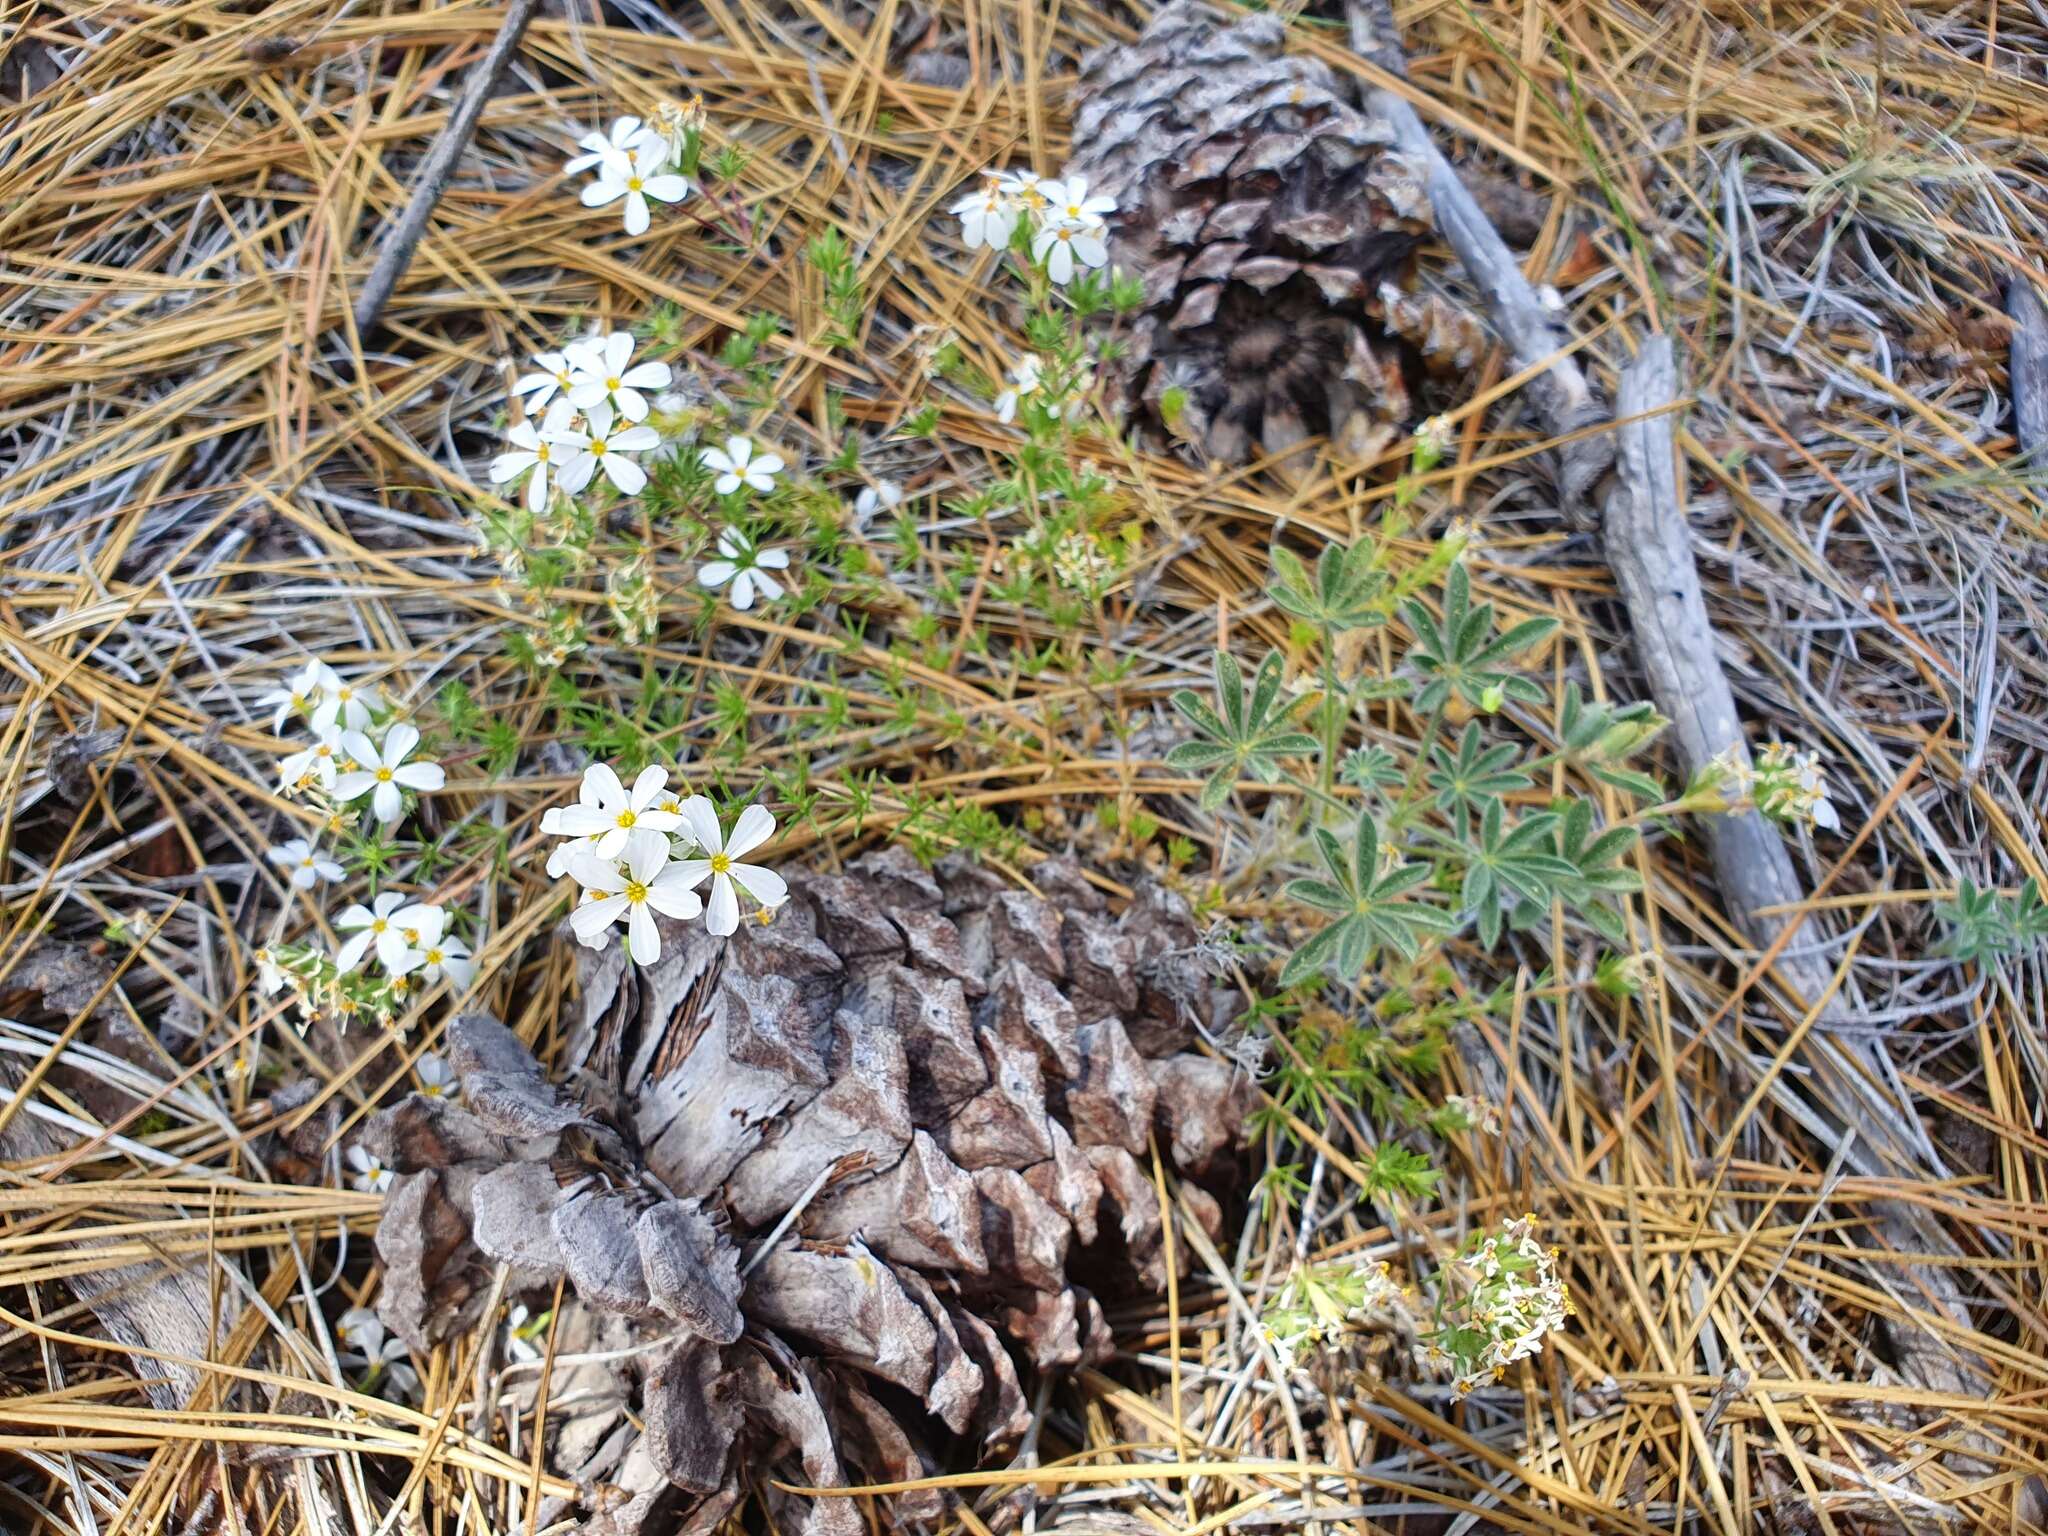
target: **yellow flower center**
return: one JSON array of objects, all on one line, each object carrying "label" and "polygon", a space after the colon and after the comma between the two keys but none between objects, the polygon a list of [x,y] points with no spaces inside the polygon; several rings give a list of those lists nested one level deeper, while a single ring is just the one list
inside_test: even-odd
[{"label": "yellow flower center", "polygon": [[536,450],[537,461],[544,463],[549,462],[550,458],[549,446],[545,443],[541,443]]},{"label": "yellow flower center", "polygon": [[319,744],[314,750],[315,757],[319,759],[326,759],[332,756],[332,751],[331,747],[325,744]]},{"label": "yellow flower center", "polygon": [[378,782],[389,782],[394,778],[391,768],[380,766],[375,772],[375,777]]},{"label": "yellow flower center", "polygon": [[628,190],[634,192],[640,192],[643,187],[642,179],[636,176],[629,179],[627,183]]},{"label": "yellow flower center", "polygon": [[645,901],[647,894],[647,887],[642,883],[629,879],[625,884],[623,893],[631,903],[637,904]]},{"label": "yellow flower center", "polygon": [[352,688],[345,686],[337,690],[337,699],[344,702],[352,700],[354,696]]},{"label": "yellow flower center", "polygon": [[621,828],[631,828],[636,824],[637,818],[636,813],[629,808],[619,813],[616,824]]},{"label": "yellow flower center", "polygon": [[712,873],[722,875],[728,873],[731,867],[732,862],[729,856],[723,852],[719,852],[712,855],[709,861]]},{"label": "yellow flower center", "polygon": [[314,867],[315,859],[309,855],[301,861],[300,867],[309,869]]},{"label": "yellow flower center", "polygon": [[1072,241],[1072,231],[1062,228],[1055,233],[1057,233],[1057,238],[1063,243]]},{"label": "yellow flower center", "polygon": [[430,965],[440,965],[443,960],[443,952],[437,948],[426,950],[426,963]]},{"label": "yellow flower center", "polygon": [[567,389],[571,384],[571,378],[569,372],[565,369],[557,372],[554,376],[559,385]]},{"label": "yellow flower center", "polygon": [[615,391],[622,387],[620,378],[614,376],[607,378],[606,383],[607,389],[611,391]]},{"label": "yellow flower center", "polygon": [[417,929],[409,927],[401,930],[402,935],[408,943],[417,945],[421,936]]},{"label": "yellow flower center", "polygon": [[372,933],[380,935],[388,930],[388,922],[382,918],[374,918],[370,926]]}]

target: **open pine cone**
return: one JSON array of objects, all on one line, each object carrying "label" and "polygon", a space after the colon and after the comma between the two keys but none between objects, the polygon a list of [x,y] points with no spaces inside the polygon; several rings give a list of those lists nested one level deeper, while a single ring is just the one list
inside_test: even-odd
[{"label": "open pine cone", "polygon": [[[1419,368],[1459,374],[1476,366],[1487,340],[1478,316],[1440,296],[1414,292],[1411,256],[1431,222],[1431,208],[1416,169],[1394,149],[1391,125],[1361,114],[1323,63],[1283,52],[1286,28],[1278,17],[1257,14],[1230,25],[1195,0],[1179,0],[1158,12],[1136,43],[1100,49],[1083,62],[1068,172],[1118,199],[1110,240],[1112,262],[1142,278],[1146,302],[1123,366],[1127,401],[1210,457],[1240,461],[1254,443],[1272,453],[1324,432],[1347,457],[1367,458],[1412,420],[1411,377]],[[1168,391],[1179,404],[1168,421]]]},{"label": "open pine cone", "polygon": [[[1103,1359],[1112,1342],[1096,1293],[1162,1285],[1166,1258],[1150,1145],[1190,1177],[1229,1176],[1251,1087],[1232,1063],[1192,1050],[1196,1027],[1227,1028],[1236,1006],[1195,964],[1196,931],[1182,901],[1152,887],[1115,919],[1074,868],[1051,861],[1034,871],[1045,901],[950,860],[933,876],[896,849],[862,858],[846,874],[799,876],[777,921],[724,940],[665,923],[660,961],[636,970],[617,949],[581,953],[579,998],[555,1083],[514,1034],[487,1014],[462,1015],[448,1029],[462,1104],[415,1096],[372,1119],[362,1140],[397,1170],[378,1233],[384,1323],[418,1350],[472,1326],[501,1263],[514,1290],[542,1294],[565,1276],[576,1302],[556,1322],[556,1353],[635,1364],[565,1365],[550,1378],[551,1464],[592,1491],[585,1529],[605,1533],[708,1528],[771,1469],[799,1486],[911,1478],[1018,1434],[1029,1420],[1009,1347],[1040,1370]],[[854,1536],[863,1526],[851,1501],[814,1500],[782,1528]],[[1212,1231],[1222,1224],[1213,1199],[1191,1182],[1185,1191]],[[906,1519],[937,1513],[930,1494],[901,1501]],[[637,1405],[617,1385],[627,1369],[642,1372]]]}]

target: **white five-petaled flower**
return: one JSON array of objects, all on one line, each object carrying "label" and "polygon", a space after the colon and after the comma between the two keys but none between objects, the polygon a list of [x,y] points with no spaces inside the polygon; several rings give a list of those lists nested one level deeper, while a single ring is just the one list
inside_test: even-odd
[{"label": "white five-petaled flower", "polygon": [[568,161],[564,168],[566,174],[575,174],[599,165],[608,159],[637,158],[656,164],[647,157],[668,151],[667,141],[654,126],[635,116],[624,116],[614,120],[606,132],[594,131],[583,136],[577,143],[584,153]]},{"label": "white five-petaled flower", "polygon": [[358,1190],[371,1193],[382,1193],[390,1187],[394,1176],[392,1170],[358,1143],[348,1148],[347,1159],[349,1167],[354,1170],[353,1183]]},{"label": "white five-petaled flower", "polygon": [[1042,178],[1035,173],[1027,171],[997,173],[996,178],[1002,189],[1021,210],[1037,217],[1063,199],[1064,191],[1059,182]]},{"label": "white five-petaled flower", "polygon": [[467,989],[474,978],[477,969],[466,944],[456,938],[425,934],[410,952],[418,957],[417,975],[424,984],[438,983],[445,975],[457,993]]},{"label": "white five-petaled flower", "polygon": [[362,1384],[369,1388],[387,1380],[402,1398],[417,1397],[420,1389],[419,1375],[409,1361],[409,1349],[402,1339],[388,1335],[381,1321],[370,1308],[352,1308],[339,1321],[339,1332],[351,1350],[336,1356],[339,1364],[364,1371]]},{"label": "white five-petaled flower", "polygon": [[675,810],[662,808],[674,800],[666,791],[667,769],[653,764],[640,771],[629,791],[609,765],[598,762],[585,770],[577,805],[559,808],[544,815],[541,830],[576,838],[593,839],[591,851],[599,860],[614,860],[627,856],[634,832],[663,833],[682,827],[682,818]]},{"label": "white five-petaled flower", "polygon": [[506,1317],[507,1353],[514,1362],[529,1363],[542,1358],[542,1350],[534,1341],[535,1337],[546,1329],[548,1313],[535,1318],[524,1304],[514,1305]]},{"label": "white five-petaled flower", "polygon": [[283,788],[289,790],[309,781],[317,783],[324,789],[331,789],[339,772],[341,759],[340,732],[330,727],[311,745],[284,758],[280,765],[280,781]]},{"label": "white five-petaled flower", "polygon": [[312,659],[281,686],[263,695],[258,701],[259,705],[274,704],[273,731],[281,730],[287,717],[313,709],[322,694],[337,689],[341,680],[325,663]]},{"label": "white five-petaled flower", "polygon": [[583,206],[594,208],[625,199],[624,228],[629,236],[643,235],[650,226],[649,198],[667,204],[682,202],[693,189],[687,177],[664,169],[669,155],[669,144],[658,134],[651,134],[624,148],[614,143],[570,163],[581,168],[595,168],[595,178],[581,193]]},{"label": "white five-petaled flower", "polygon": [[454,1100],[459,1096],[459,1086],[456,1075],[447,1060],[438,1054],[426,1053],[420,1057],[415,1068],[420,1084],[418,1091],[424,1098]]},{"label": "white five-petaled flower", "polygon": [[720,474],[714,488],[718,495],[731,495],[743,486],[765,494],[773,489],[775,476],[785,468],[785,461],[773,451],[757,454],[751,440],[743,436],[728,437],[723,449],[713,448],[702,450],[699,462]]},{"label": "white five-petaled flower", "polygon": [[489,471],[490,482],[495,485],[507,484],[531,470],[524,497],[528,510],[536,514],[543,512],[547,502],[549,473],[559,469],[556,451],[560,435],[566,433],[573,415],[573,407],[566,401],[557,400],[538,427],[530,420],[516,423],[508,429],[507,438],[512,447],[492,459]]},{"label": "white five-petaled flower", "polygon": [[1106,216],[1116,210],[1116,199],[1105,194],[1088,197],[1086,178],[1075,176],[1061,183],[1047,185],[1057,187],[1057,196],[1050,206],[1049,217],[1055,222],[1079,229],[1099,229],[1103,227]]},{"label": "white five-petaled flower", "polygon": [[628,331],[613,331],[608,337],[571,343],[565,350],[574,371],[569,400],[578,408],[586,411],[601,403],[612,405],[623,419],[633,424],[645,420],[651,406],[640,391],[665,389],[671,381],[672,371],[667,363],[652,361],[630,366],[635,340]]},{"label": "white five-petaled flower", "polygon": [[337,729],[363,731],[371,722],[375,712],[382,704],[381,695],[375,687],[362,687],[336,677],[323,691],[312,715],[312,727],[318,735]]},{"label": "white five-petaled flower", "polygon": [[343,878],[345,871],[339,863],[319,852],[305,838],[294,838],[269,849],[266,856],[273,863],[287,871],[292,887],[306,891],[319,881],[331,881]]},{"label": "white five-petaled flower", "polygon": [[336,798],[344,803],[370,793],[373,813],[381,823],[396,822],[403,810],[402,788],[424,791],[439,790],[445,782],[444,769],[432,761],[410,762],[405,761],[419,740],[419,732],[409,722],[392,724],[380,748],[358,729],[343,733],[341,748],[359,767],[337,776],[333,788]]},{"label": "white five-petaled flower", "polygon": [[773,548],[759,548],[739,529],[729,526],[721,533],[717,546],[721,558],[704,564],[697,575],[704,587],[716,587],[730,581],[732,605],[742,610],[750,609],[757,594],[766,601],[775,601],[786,589],[767,571],[787,569],[789,557],[786,551]]},{"label": "white five-petaled flower", "polygon": [[892,511],[902,502],[904,493],[900,485],[892,481],[884,480],[872,486],[863,487],[855,499],[853,523],[856,530],[864,529],[877,515]]},{"label": "white five-petaled flower", "polygon": [[624,920],[628,933],[628,953],[634,962],[647,966],[660,958],[661,938],[653,913],[687,921],[704,911],[703,900],[692,887],[701,881],[702,873],[692,874],[693,863],[672,863],[667,838],[629,842],[624,864],[589,855],[577,861],[571,871],[582,886],[596,896],[571,912],[571,928],[582,942],[600,944],[612,925]]},{"label": "white five-petaled flower", "polygon": [[1000,177],[991,174],[979,190],[962,198],[952,205],[950,211],[961,218],[963,243],[971,250],[985,246],[999,251],[1008,245],[1020,214],[1020,207],[1015,197]]},{"label": "white five-petaled flower", "polygon": [[440,908],[425,904],[408,904],[404,894],[389,891],[377,895],[370,907],[354,903],[336,919],[336,928],[353,933],[334,958],[337,968],[344,973],[354,971],[374,945],[377,960],[389,974],[402,975],[421,964],[418,944],[429,936],[439,939],[443,918]]},{"label": "white five-petaled flower", "polygon": [[1039,359],[1034,353],[1023,357],[1009,377],[1009,387],[997,396],[995,406],[998,419],[1006,424],[1014,421],[1021,398],[1037,391],[1041,383]]},{"label": "white five-petaled flower", "polygon": [[519,376],[512,387],[512,392],[524,398],[528,413],[540,412],[559,394],[566,395],[573,383],[573,374],[569,359],[564,352],[552,351],[532,354],[531,360],[537,370]]},{"label": "white five-petaled flower", "polygon": [[587,408],[585,428],[565,428],[552,434],[551,441],[573,450],[560,469],[558,483],[565,492],[580,493],[601,469],[609,481],[623,494],[636,495],[648,484],[645,472],[626,455],[660,446],[660,435],[647,425],[627,425],[617,420],[610,406],[601,401]]},{"label": "white five-petaled flower", "polygon": [[1062,221],[1046,225],[1034,236],[1032,247],[1034,259],[1044,263],[1048,275],[1054,283],[1064,286],[1073,278],[1076,260],[1088,268],[1100,268],[1107,263],[1108,253],[1101,226],[1077,225]]},{"label": "white five-petaled flower", "polygon": [[682,818],[706,857],[683,860],[679,866],[686,884],[693,887],[709,876],[712,890],[705,908],[708,932],[727,937],[737,930],[739,913],[735,885],[766,909],[778,908],[787,900],[787,886],[782,877],[764,866],[739,862],[744,855],[765,843],[775,830],[775,818],[762,806],[750,805],[741,812],[728,838],[722,831],[714,805],[703,795],[693,795],[682,803]]}]

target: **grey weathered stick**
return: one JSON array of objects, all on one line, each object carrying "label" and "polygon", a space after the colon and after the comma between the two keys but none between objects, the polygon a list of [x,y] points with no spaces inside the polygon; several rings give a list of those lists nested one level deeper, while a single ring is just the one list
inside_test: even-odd
[{"label": "grey weathered stick", "polygon": [[[1494,326],[1507,345],[1516,371],[1553,359],[1529,387],[1552,436],[1563,437],[1600,422],[1604,409],[1575,360],[1557,355],[1569,340],[1556,315],[1541,302],[1515,257],[1436,144],[1414,108],[1399,94],[1383,87],[1367,87],[1368,106],[1392,125],[1398,148],[1420,168],[1440,232],[1484,297]],[[1558,477],[1561,502],[1566,515],[1583,526],[1592,523],[1592,492],[1612,461],[1613,445],[1605,435],[1594,435],[1559,449]],[[1348,11],[1351,47],[1390,74],[1405,77],[1405,64],[1386,0],[1350,0]]]},{"label": "grey weathered stick", "polygon": [[2042,456],[2048,455],[2048,313],[2030,278],[2017,274],[2008,282],[2004,311],[2014,323],[2009,360],[2009,384],[2014,403],[2015,436],[2030,468],[2038,472],[2045,467]]},{"label": "grey weathered stick", "polygon": [[487,54],[473,69],[462,96],[427,157],[402,216],[386,238],[376,262],[359,293],[354,316],[358,333],[367,332],[378,318],[400,278],[409,267],[417,245],[463,151],[469,143],[485,105],[512,58],[540,0],[511,0],[500,28]]}]

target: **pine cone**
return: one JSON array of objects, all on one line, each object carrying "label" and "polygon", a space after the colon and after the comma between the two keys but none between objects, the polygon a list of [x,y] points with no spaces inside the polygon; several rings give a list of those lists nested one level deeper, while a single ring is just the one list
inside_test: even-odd
[{"label": "pine cone", "polygon": [[[1135,44],[1100,49],[1083,62],[1069,173],[1118,198],[1111,239],[1112,262],[1142,277],[1147,308],[1135,326],[1123,368],[1127,401],[1213,458],[1240,461],[1255,442],[1271,453],[1323,432],[1351,457],[1368,457],[1412,418],[1411,377],[1418,364],[1467,370],[1477,362],[1485,333],[1469,310],[1454,317],[1412,299],[1412,255],[1432,219],[1418,170],[1392,148],[1392,126],[1360,113],[1323,63],[1283,52],[1285,26],[1275,15],[1255,15],[1229,25],[1203,5],[1181,0],[1159,11]],[[1164,403],[1170,390],[1180,401],[1171,421]]]},{"label": "pine cone", "polygon": [[[970,865],[945,863],[934,876],[896,849],[860,859],[847,874],[793,877],[794,899],[773,923],[720,942],[696,927],[665,924],[660,962],[636,970],[617,949],[580,954],[580,996],[554,1083],[510,1029],[485,1014],[461,1015],[448,1031],[463,1104],[415,1096],[372,1119],[362,1140],[397,1171],[377,1237],[385,1324],[419,1350],[472,1325],[500,1263],[516,1289],[543,1293],[566,1276],[577,1304],[556,1321],[558,1351],[637,1359],[643,1369],[636,1435],[616,1404],[595,1425],[551,1407],[556,1470],[594,1488],[586,1530],[634,1533],[689,1511],[692,1528],[709,1528],[772,1466],[789,1482],[824,1486],[928,1476],[951,1455],[1014,1438],[1029,1421],[1011,1349],[1040,1370],[1102,1360],[1112,1341],[1097,1294],[1159,1288],[1167,1259],[1149,1161],[1152,1139],[1188,1178],[1229,1176],[1251,1087],[1234,1065],[1192,1050],[1195,1023],[1227,1029],[1236,1007],[1193,963],[1198,934],[1178,897],[1149,888],[1117,919],[1072,867],[1050,862],[1033,872],[1051,902],[1006,887]],[[850,1501],[820,1498],[802,1512],[802,1530],[853,1536],[862,1524]],[[561,1401],[615,1395],[612,1365],[570,1390],[558,1374],[550,1396]],[[1213,1231],[1221,1212],[1198,1183],[1184,1186]],[[931,1495],[903,1500],[904,1518],[929,1518],[941,1507]]]}]

